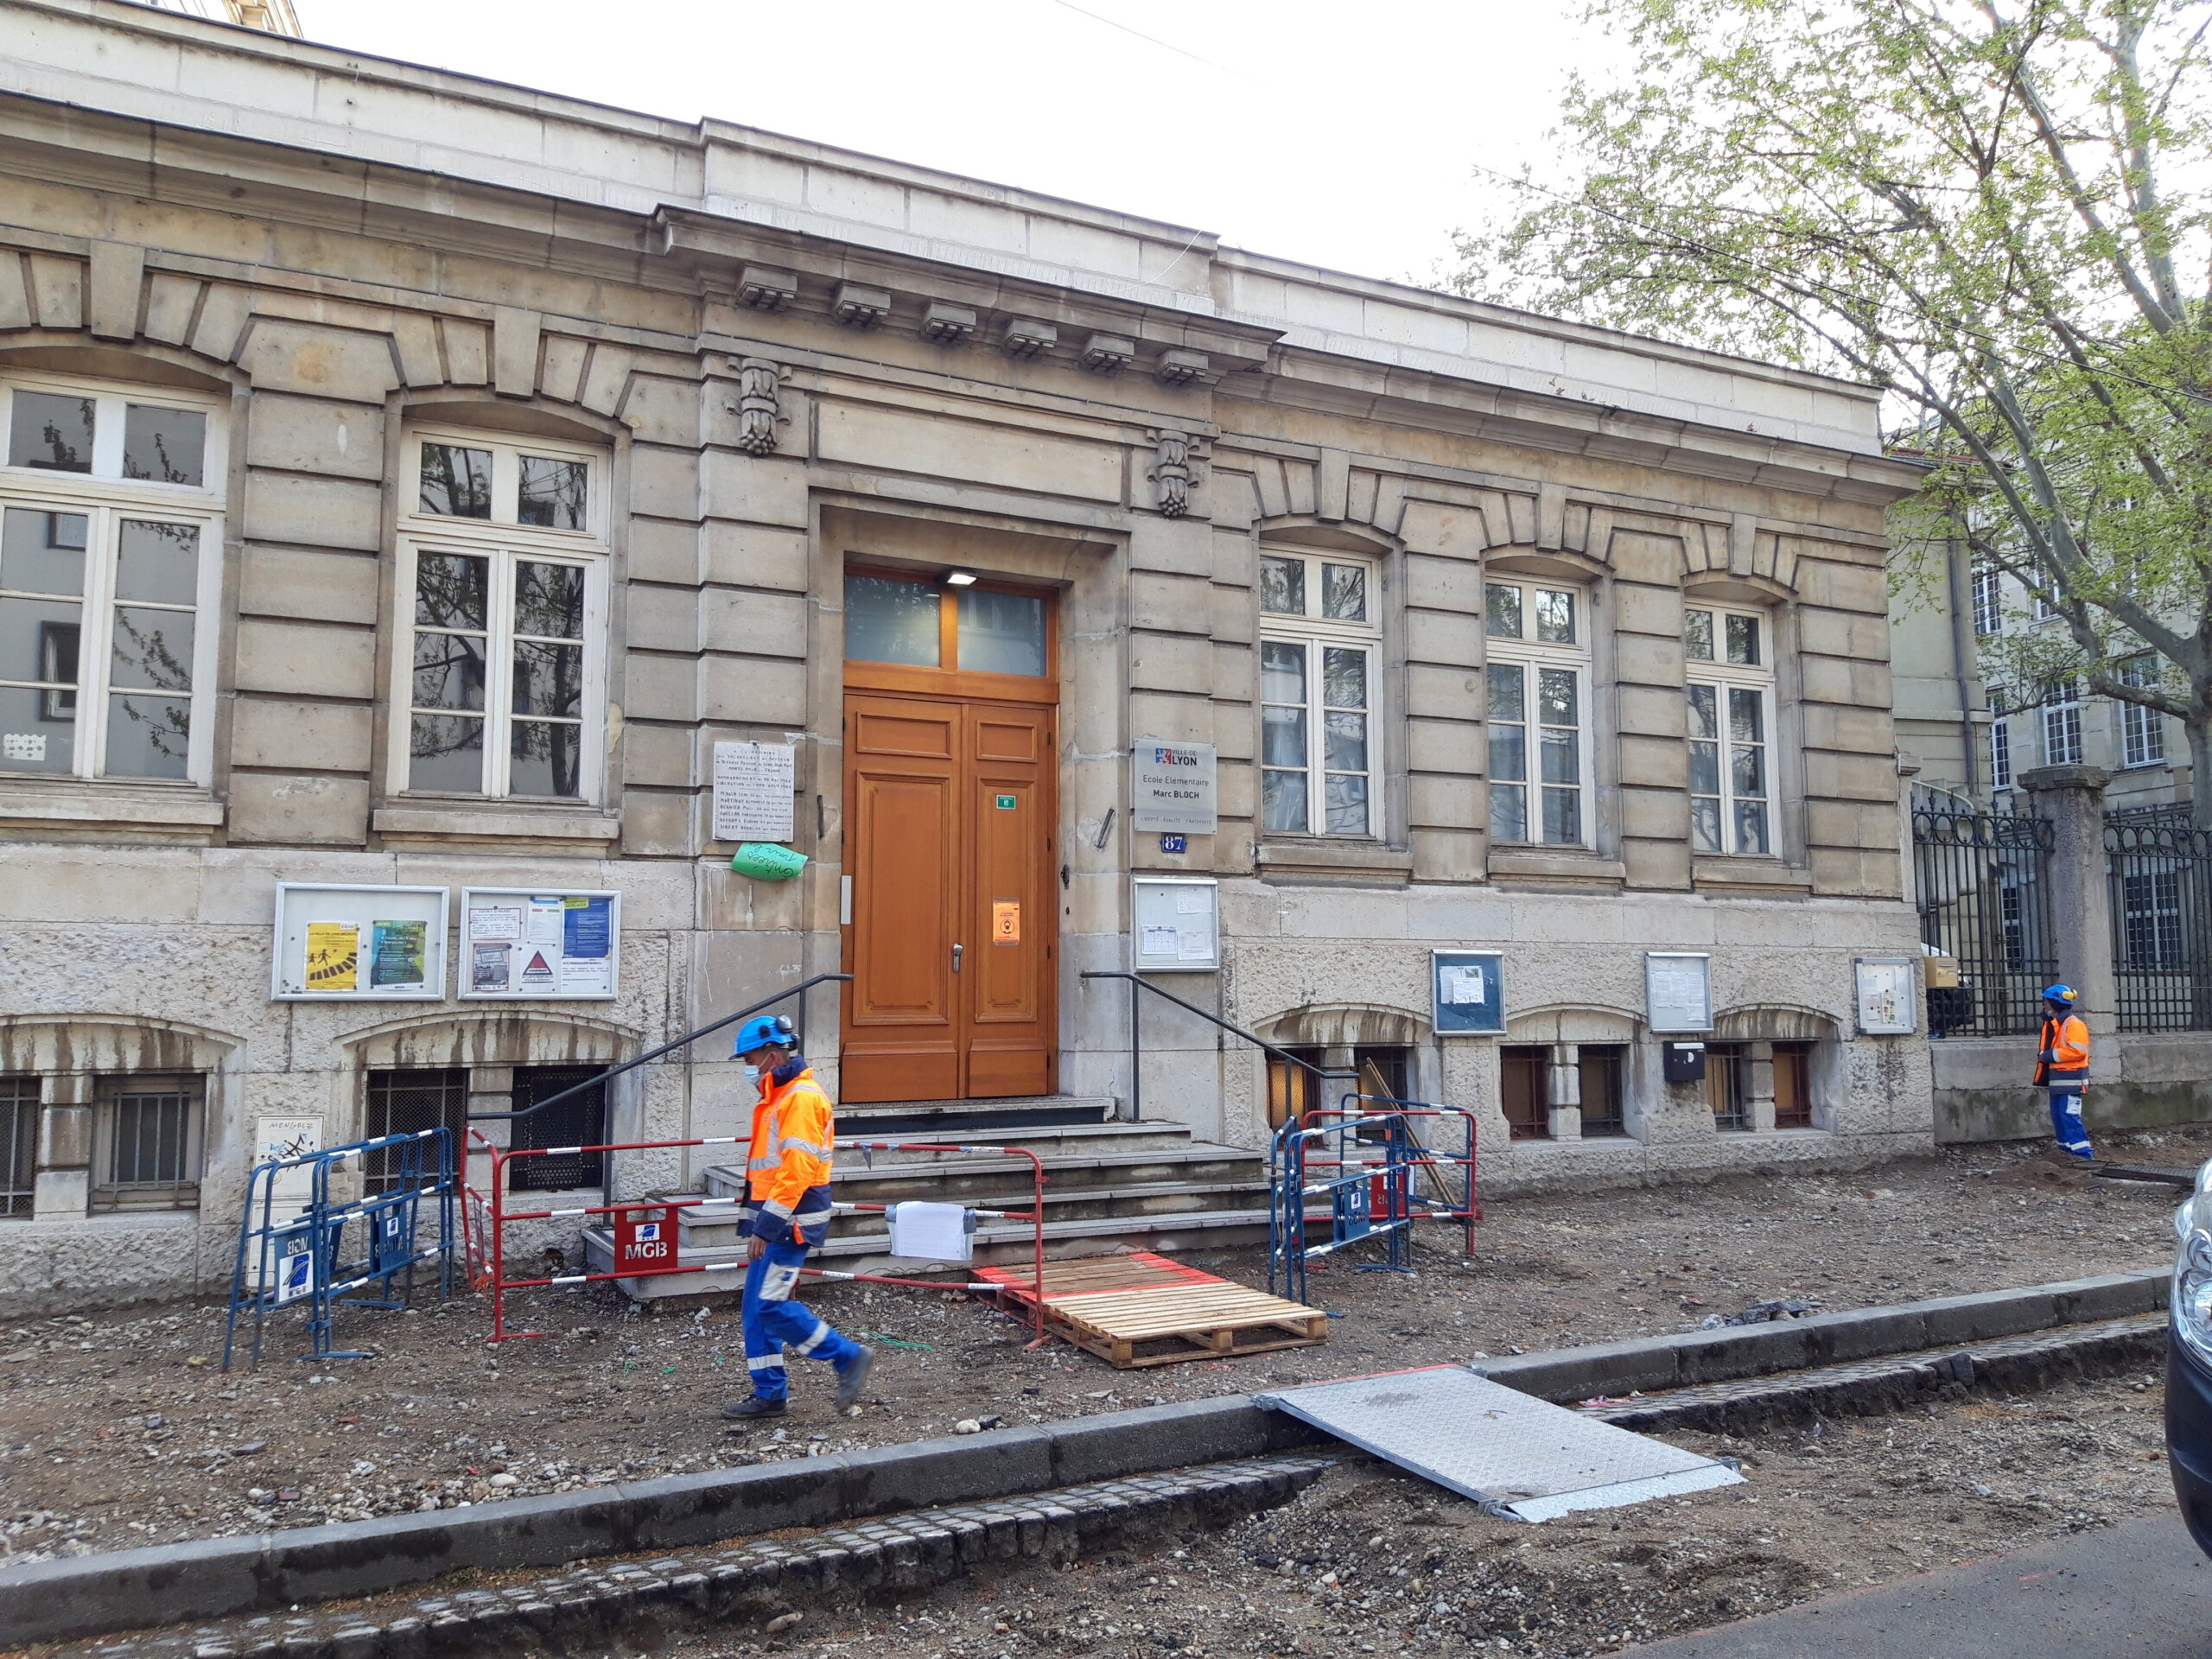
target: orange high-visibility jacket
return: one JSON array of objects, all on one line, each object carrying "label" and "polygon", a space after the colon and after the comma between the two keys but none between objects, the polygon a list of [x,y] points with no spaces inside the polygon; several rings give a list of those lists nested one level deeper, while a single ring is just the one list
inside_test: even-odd
[{"label": "orange high-visibility jacket", "polygon": [[2045,1018],[2040,1036],[2036,1084],[2056,1087],[2080,1084],[2086,1077],[2089,1058],[2089,1033],[2085,1022],[2076,1014],[2069,1014],[2062,1018]]},{"label": "orange high-visibility jacket", "polygon": [[828,1211],[834,1143],[833,1108],[809,1066],[779,1086],[770,1071],[762,1073],[760,1099],[754,1109],[747,1163],[747,1190],[753,1209],[788,1220],[797,1213]]}]

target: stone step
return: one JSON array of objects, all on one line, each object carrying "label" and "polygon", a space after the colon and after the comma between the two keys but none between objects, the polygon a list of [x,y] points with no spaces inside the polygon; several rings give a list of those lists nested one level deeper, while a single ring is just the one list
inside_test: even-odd
[{"label": "stone step", "polygon": [[977,1100],[840,1103],[836,1112],[840,1137],[931,1140],[966,1135],[976,1129],[1012,1129],[1111,1122],[1118,1103],[1113,1097],[1057,1095]]},{"label": "stone step", "polygon": [[[1049,1222],[1179,1214],[1201,1211],[1240,1210],[1265,1205],[1268,1185],[1263,1179],[1210,1183],[1179,1180],[1060,1190],[1047,1186],[1045,1210]],[[733,1248],[739,1243],[738,1223],[732,1208],[679,1211],[679,1243],[687,1257],[696,1249]],[[830,1220],[830,1241],[864,1233],[883,1234],[886,1218],[874,1212],[839,1212]],[[977,1202],[972,1207],[1027,1211],[1033,1195],[1027,1191],[995,1192],[990,1202]]]},{"label": "stone step", "polygon": [[[1185,1147],[1194,1144],[1188,1126],[1162,1120],[1136,1123],[1095,1122],[963,1130],[943,1143],[957,1148],[951,1152],[869,1151],[864,1161],[859,1141],[932,1139],[929,1137],[858,1135],[841,1116],[836,1126],[836,1158],[840,1168],[917,1165],[994,1157],[958,1148],[1020,1145],[1034,1152],[1050,1166],[1052,1159],[1093,1160],[1117,1154]],[[1018,1160],[1005,1159],[1007,1167]]]},{"label": "stone step", "polygon": [[[1262,1205],[1247,1209],[1046,1222],[1046,1254],[1050,1260],[1109,1254],[1123,1249],[1173,1253],[1198,1249],[1232,1249],[1267,1242],[1270,1212]],[[721,1271],[653,1275],[615,1281],[632,1300],[646,1304],[734,1297],[741,1288],[745,1246],[699,1250],[684,1262],[721,1268]],[[888,1235],[880,1229],[833,1238],[809,1258],[811,1264],[842,1272],[943,1275],[957,1284],[963,1270],[956,1265],[893,1257],[887,1252]],[[1027,1224],[993,1223],[979,1226],[976,1237],[975,1260],[978,1265],[1014,1265],[1032,1259],[1032,1230]],[[582,1235],[588,1270],[597,1274],[613,1269],[613,1245],[608,1230],[593,1226]],[[1326,1212],[1312,1211],[1308,1224],[1325,1224]]]},{"label": "stone step", "polygon": [[[848,1202],[888,1203],[916,1198],[972,1204],[979,1207],[1009,1207],[995,1200],[1017,1192],[1024,1202],[1031,1186],[1027,1161],[1001,1155],[947,1156],[925,1162],[893,1163],[876,1154],[873,1166],[857,1150],[839,1149],[833,1182],[833,1196]],[[1187,1141],[1182,1144],[1097,1155],[1041,1157],[1049,1193],[1185,1179],[1265,1181],[1266,1159],[1259,1152]],[[734,1165],[719,1165],[703,1171],[703,1188],[709,1197],[734,1198],[741,1192],[742,1172]]]}]

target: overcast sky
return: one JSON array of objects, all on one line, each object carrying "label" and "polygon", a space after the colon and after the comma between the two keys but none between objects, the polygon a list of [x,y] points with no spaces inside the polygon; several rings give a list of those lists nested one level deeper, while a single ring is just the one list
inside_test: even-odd
[{"label": "overcast sky", "polygon": [[1476,164],[1509,170],[1541,156],[1567,71],[1603,55],[1576,22],[1577,0],[295,0],[305,32],[320,41],[681,118],[709,116],[1209,230],[1234,245],[1361,274],[1427,282],[1488,188]]}]

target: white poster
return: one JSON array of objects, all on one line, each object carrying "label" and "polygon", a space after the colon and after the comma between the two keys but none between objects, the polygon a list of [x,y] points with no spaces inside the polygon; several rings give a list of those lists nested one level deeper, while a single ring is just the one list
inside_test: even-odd
[{"label": "white poster", "polygon": [[1647,1023],[1653,1033],[1701,1033],[1712,1029],[1708,957],[1700,953],[1647,953]]},{"label": "white poster", "polygon": [[1865,1034],[1910,1034],[1917,1028],[1914,967],[1909,959],[1859,959],[1855,963],[1855,985],[1859,1029]]},{"label": "white poster", "polygon": [[620,899],[613,892],[569,893],[464,888],[461,913],[461,954],[466,976],[462,995],[468,998],[613,999],[618,989]]},{"label": "white poster", "polygon": [[1174,926],[1147,926],[1142,931],[1141,955],[1145,957],[1174,958],[1179,955],[1179,931]]},{"label": "white poster", "polygon": [[715,743],[712,776],[713,840],[726,842],[751,841],[788,842],[794,837],[795,745],[739,741]]}]

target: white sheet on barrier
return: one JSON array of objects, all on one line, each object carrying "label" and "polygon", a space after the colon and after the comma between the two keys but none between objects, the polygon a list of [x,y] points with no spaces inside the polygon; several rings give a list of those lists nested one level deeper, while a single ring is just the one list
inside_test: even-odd
[{"label": "white sheet on barrier", "polygon": [[892,1255],[899,1257],[967,1263],[971,1260],[972,1221],[969,1211],[962,1205],[925,1202],[902,1202],[887,1207]]}]

